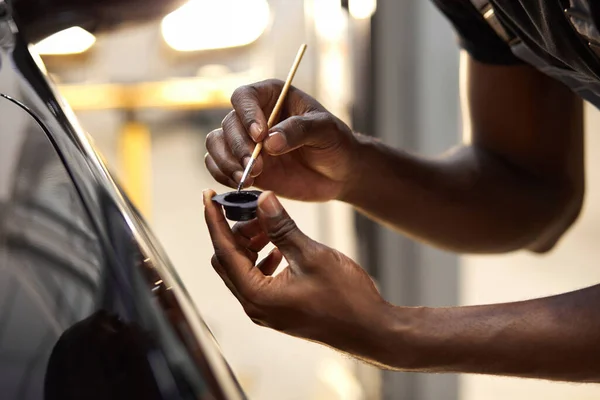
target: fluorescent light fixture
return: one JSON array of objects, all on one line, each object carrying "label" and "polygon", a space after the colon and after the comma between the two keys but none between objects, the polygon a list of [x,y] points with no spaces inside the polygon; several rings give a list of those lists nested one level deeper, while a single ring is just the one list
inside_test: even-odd
[{"label": "fluorescent light fixture", "polygon": [[162,35],[166,43],[176,51],[194,51],[238,47],[250,44],[258,39],[267,28],[270,16],[269,6],[266,0],[192,0],[165,17],[161,24]]},{"label": "fluorescent light fixture", "polygon": [[96,41],[95,36],[82,28],[75,26],[56,33],[48,37],[37,43],[34,47],[38,54],[43,55],[58,55],[79,54],[84,52],[91,48]]},{"label": "fluorescent light fixture", "polygon": [[356,19],[366,19],[372,17],[376,10],[377,6],[377,0],[349,0],[349,11],[352,17]]}]

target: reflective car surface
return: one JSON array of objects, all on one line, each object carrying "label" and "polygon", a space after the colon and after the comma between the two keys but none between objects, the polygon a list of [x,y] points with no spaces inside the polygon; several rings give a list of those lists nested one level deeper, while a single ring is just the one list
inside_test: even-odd
[{"label": "reflective car surface", "polygon": [[0,399],[245,399],[244,395],[209,330],[199,315],[160,246],[143,220],[115,183],[91,142],[45,75],[43,66],[19,33],[17,25],[9,12],[0,15]]}]

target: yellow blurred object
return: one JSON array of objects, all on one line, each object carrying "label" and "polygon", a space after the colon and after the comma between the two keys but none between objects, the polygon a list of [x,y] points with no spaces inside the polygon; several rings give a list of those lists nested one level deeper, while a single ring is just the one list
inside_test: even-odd
[{"label": "yellow blurred object", "polygon": [[58,85],[59,91],[74,110],[89,110],[124,109],[135,110],[145,108],[192,109],[196,110],[203,109],[230,108],[230,96],[236,88],[248,82],[258,78],[244,74],[238,76],[218,78],[210,78],[198,77],[171,79],[166,81],[146,82],[131,84],[68,84]]},{"label": "yellow blurred object", "polygon": [[349,0],[349,11],[351,16],[356,19],[366,19],[372,17],[376,10],[377,6],[377,0]]},{"label": "yellow blurred object", "polygon": [[257,40],[268,26],[270,14],[269,6],[266,0],[192,0],[165,17],[161,23],[162,34],[165,41],[172,49],[179,51],[194,51],[237,47],[247,45]]},{"label": "yellow blurred object", "polygon": [[121,181],[124,190],[127,194],[131,201],[145,218],[150,218],[151,209],[150,205],[151,193],[151,138],[150,133],[147,127],[139,122],[129,121],[123,127],[119,142],[119,150],[121,169]]},{"label": "yellow blurred object", "polygon": [[95,36],[82,28],[77,26],[76,26],[58,32],[42,40],[35,45],[34,48],[37,53],[41,55],[61,55],[78,54],[83,53],[91,48],[96,41]]},{"label": "yellow blurred object", "polygon": [[75,110],[94,110],[117,109],[126,108],[128,87],[118,84],[66,84],[62,85],[58,84],[59,91],[69,105]]}]

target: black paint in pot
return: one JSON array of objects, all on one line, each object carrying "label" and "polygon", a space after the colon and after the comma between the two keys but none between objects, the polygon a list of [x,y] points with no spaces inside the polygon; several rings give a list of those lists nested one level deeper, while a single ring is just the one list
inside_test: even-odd
[{"label": "black paint in pot", "polygon": [[225,213],[227,219],[234,221],[247,221],[256,218],[256,211],[258,204],[258,198],[262,191],[249,190],[247,191],[234,191],[214,196],[212,200],[224,207]]}]

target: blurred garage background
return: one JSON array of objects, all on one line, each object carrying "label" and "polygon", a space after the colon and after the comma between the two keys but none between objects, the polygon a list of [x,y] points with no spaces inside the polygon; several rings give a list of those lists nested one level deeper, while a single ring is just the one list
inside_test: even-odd
[{"label": "blurred garage background", "polygon": [[[253,325],[210,266],[211,247],[202,214],[201,190],[210,187],[221,193],[227,189],[214,182],[203,165],[205,135],[217,127],[230,108],[229,98],[234,89],[242,84],[273,77],[284,79],[301,42],[309,46],[294,82],[358,131],[378,137],[393,145],[424,154],[439,154],[460,140],[461,124],[459,105],[459,53],[451,27],[428,1],[405,0],[193,0],[160,21],[96,37],[78,27],[71,28],[35,44],[48,69],[116,175],[158,235],[250,398],[264,400],[325,399],[329,400],[406,399],[410,400],[589,399],[600,397],[597,387],[491,377],[386,373],[354,361],[323,347]],[[498,257],[459,257],[418,244],[367,220],[342,203],[310,204],[287,201],[285,205],[307,235],[338,249],[357,260],[376,278],[385,297],[393,303],[407,305],[445,306],[513,301],[575,289],[600,282],[599,247],[594,245],[600,238],[600,186],[599,137],[590,133],[600,128],[600,115],[589,107],[587,113],[589,186],[584,215],[555,252],[545,257],[520,254]]]}]

